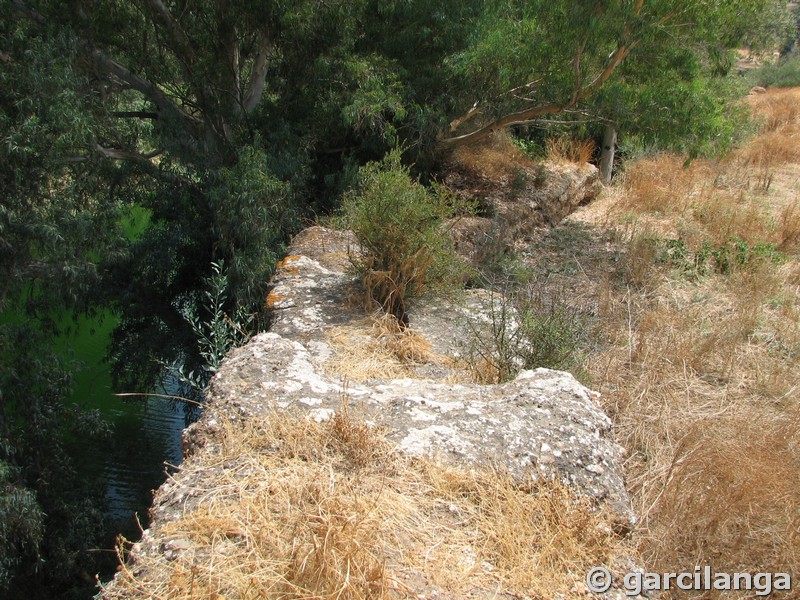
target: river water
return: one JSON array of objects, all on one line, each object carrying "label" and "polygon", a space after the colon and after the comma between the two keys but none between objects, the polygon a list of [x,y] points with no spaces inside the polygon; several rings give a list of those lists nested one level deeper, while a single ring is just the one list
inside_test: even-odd
[{"label": "river water", "polygon": [[[88,447],[80,449],[81,467],[86,472],[103,472],[106,486],[106,514],[109,524],[104,550],[112,549],[116,535],[121,534],[131,541],[139,538],[141,527],[147,527],[147,513],[152,501],[152,491],[165,482],[168,470],[173,470],[182,462],[181,433],[196,414],[185,412],[183,404],[166,399],[142,396],[125,399],[114,395],[109,367],[104,360],[117,318],[110,313],[93,318],[82,317],[72,322],[68,332],[58,338],[55,349],[58,354],[75,361],[80,366],[73,372],[74,382],[72,401],[84,408],[98,410],[112,428],[111,440],[94,442]],[[175,394],[177,386],[168,381],[165,389],[152,390],[151,393]],[[124,390],[129,393],[142,390]]]}]

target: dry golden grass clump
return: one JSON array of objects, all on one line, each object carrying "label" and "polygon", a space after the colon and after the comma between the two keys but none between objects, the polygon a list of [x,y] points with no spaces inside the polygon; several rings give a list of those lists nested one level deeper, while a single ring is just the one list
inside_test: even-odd
[{"label": "dry golden grass clump", "polygon": [[648,497],[653,503],[653,511],[648,517],[651,526],[649,534],[657,542],[650,547],[650,563],[664,567],[675,565],[714,564],[717,569],[733,572],[742,568],[768,572],[787,572],[796,574],[800,561],[800,494],[797,489],[800,458],[798,431],[800,416],[796,406],[789,410],[749,409],[743,406],[735,406],[719,416],[704,410],[693,425],[685,429],[675,449],[668,474],[661,489],[649,491]]},{"label": "dry golden grass clump", "polygon": [[394,316],[379,311],[365,318],[343,325],[330,328],[326,331],[326,338],[333,351],[333,355],[324,365],[327,373],[355,381],[364,381],[372,379],[392,379],[415,376],[411,367],[419,364],[446,359],[432,352],[429,342],[419,333],[407,327],[403,327]]},{"label": "dry golden grass clump", "polygon": [[688,209],[696,196],[701,193],[709,178],[709,166],[697,160],[687,167],[683,158],[679,156],[665,153],[637,160],[624,175],[624,192],[619,206],[626,210],[634,210],[672,215],[680,215]]},{"label": "dry golden grass clump", "polygon": [[747,102],[756,118],[762,122],[763,131],[768,133],[787,127],[800,128],[800,88],[776,88],[768,90],[765,94],[754,94],[747,97]]},{"label": "dry golden grass clump", "polygon": [[748,103],[756,118],[761,124],[761,133],[743,147],[733,152],[728,161],[733,168],[752,172],[749,176],[756,188],[768,191],[772,187],[776,177],[780,177],[782,168],[786,164],[800,162],[800,88],[770,90],[765,94],[759,94],[748,97]]},{"label": "dry golden grass clump", "polygon": [[468,172],[492,181],[498,181],[513,176],[519,169],[535,166],[534,162],[526,156],[524,152],[514,145],[510,136],[507,132],[498,132],[481,142],[458,147],[453,152],[450,158],[452,164]]},{"label": "dry golden grass clump", "polygon": [[[626,233],[623,277],[613,285],[605,284],[602,316],[605,341],[586,362],[615,422],[620,442],[628,450],[628,486],[641,522],[635,535],[646,569],[658,572],[691,572],[696,565],[712,565],[717,572],[789,572],[800,576],[800,239],[800,199],[796,184],[800,177],[800,155],[797,142],[800,89],[759,95],[748,99],[765,121],[763,132],[729,158],[719,162],[695,161],[686,169],[682,157],[666,155],[641,160],[629,166],[615,205],[608,211],[605,222]],[[722,273],[713,269],[701,274],[692,269],[692,255],[682,264],[689,269],[663,262],[663,241],[680,238],[693,254],[705,243],[715,248],[733,238],[751,247],[759,243],[775,244],[780,260],[749,258]],[[753,593],[733,592],[712,597],[698,592],[694,597],[750,598]],[[796,590],[780,597],[800,598]]]},{"label": "dry golden grass clump", "polygon": [[578,597],[588,567],[611,563],[622,547],[608,525],[605,513],[557,482],[516,483],[506,474],[492,470],[465,470],[426,459],[414,459],[396,454],[379,431],[353,419],[345,408],[333,419],[321,424],[275,411],[267,424],[223,427],[218,469],[187,463],[180,477],[192,485],[190,492],[198,501],[176,520],[163,523],[158,535],[169,540],[184,540],[181,553],[169,557],[162,552],[139,555],[134,565],[123,565],[114,588],[105,591],[105,598],[157,598],[162,600],[287,598],[344,599],[416,598],[418,593],[436,593],[439,598],[462,598],[475,589],[491,598],[506,593],[519,597]]},{"label": "dry golden grass clump", "polygon": [[592,158],[596,149],[596,145],[594,141],[590,139],[581,140],[565,137],[559,138],[550,138],[545,141],[545,151],[548,160],[558,163],[577,163],[581,164],[589,162]]},{"label": "dry golden grass clump", "polygon": [[[460,147],[454,150],[450,158],[451,164],[457,168],[490,181],[503,184],[510,183],[523,171],[534,169],[538,164],[514,144],[509,132],[501,131],[481,142]],[[582,140],[565,137],[547,139],[545,143],[545,155],[548,161],[560,164],[574,163],[583,164],[591,160],[597,148],[593,140]]]},{"label": "dry golden grass clump", "polygon": [[663,237],[681,237],[694,252],[705,240],[716,247],[736,236],[749,244],[772,243],[782,250],[796,248],[800,239],[800,198],[796,186],[798,175],[783,167],[778,171],[773,163],[766,164],[744,163],[735,155],[722,162],[694,161],[687,167],[681,157],[667,154],[635,161],[624,175],[621,194],[611,212],[617,218],[634,219],[642,225],[648,226]]}]

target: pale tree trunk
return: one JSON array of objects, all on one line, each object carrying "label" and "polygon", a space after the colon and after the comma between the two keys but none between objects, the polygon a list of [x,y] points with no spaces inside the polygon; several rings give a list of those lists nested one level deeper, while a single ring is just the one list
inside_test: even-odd
[{"label": "pale tree trunk", "polygon": [[613,125],[609,124],[605,127],[602,143],[600,163],[599,167],[601,175],[606,182],[610,183],[612,177],[616,143],[617,141],[617,131]]}]

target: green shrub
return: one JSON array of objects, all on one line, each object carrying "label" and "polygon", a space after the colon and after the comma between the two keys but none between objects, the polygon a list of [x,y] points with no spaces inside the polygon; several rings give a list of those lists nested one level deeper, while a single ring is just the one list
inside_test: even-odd
[{"label": "green shrub", "polygon": [[800,55],[792,55],[792,56],[771,64],[767,64],[751,73],[752,84],[766,87],[779,87],[779,88],[800,86]]},{"label": "green shrub", "polygon": [[381,162],[369,163],[359,171],[359,189],[344,195],[342,224],[354,232],[360,244],[362,253],[353,257],[354,263],[362,277],[369,308],[376,304],[387,313],[395,316],[400,323],[407,324],[407,308],[409,300],[431,286],[451,286],[464,280],[467,270],[465,262],[456,255],[451,242],[444,229],[444,222],[455,215],[468,211],[469,207],[459,201],[442,187],[434,187],[431,191],[411,177],[408,169],[401,164],[400,152],[396,150],[387,155]]},{"label": "green shrub", "polygon": [[254,316],[250,314],[240,305],[230,317],[225,311],[228,298],[229,284],[228,273],[223,262],[211,264],[213,273],[205,280],[207,288],[203,293],[202,298],[183,306],[181,311],[184,318],[191,327],[197,343],[197,350],[202,363],[200,368],[187,372],[184,364],[177,366],[167,365],[183,384],[187,385],[192,392],[202,397],[212,376],[216,373],[223,359],[228,352],[247,343],[253,334]]},{"label": "green shrub", "polygon": [[708,240],[703,241],[701,247],[692,253],[683,239],[671,239],[658,241],[661,247],[657,262],[665,263],[677,268],[691,276],[702,276],[712,272],[728,275],[738,268],[752,268],[764,263],[780,264],[785,261],[785,256],[777,250],[774,243],[760,242],[751,245],[737,236],[732,236],[724,243],[717,246],[712,245]]},{"label": "green shrub", "polygon": [[585,375],[582,365],[584,354],[590,343],[588,315],[578,307],[572,305],[565,300],[566,293],[539,282],[532,282],[522,288],[504,293],[492,294],[488,323],[483,326],[472,325],[470,346],[467,350],[467,362],[479,380],[485,383],[502,383],[513,379],[519,371],[526,369],[545,368],[570,371],[580,379]]}]

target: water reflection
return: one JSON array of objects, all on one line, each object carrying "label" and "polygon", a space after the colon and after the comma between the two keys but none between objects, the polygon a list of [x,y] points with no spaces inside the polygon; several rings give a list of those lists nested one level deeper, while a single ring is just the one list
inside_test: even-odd
[{"label": "water reflection", "polygon": [[181,447],[181,433],[192,416],[186,414],[182,407],[167,399],[149,398],[145,401],[120,402],[121,407],[105,412],[105,416],[112,421],[114,434],[111,447],[102,457],[102,466],[106,482],[106,513],[110,523],[129,539],[138,537],[137,513],[142,525],[146,526],[147,510],[152,502],[152,491],[163,483],[169,471],[180,465],[183,457]]},{"label": "water reflection", "polygon": [[[114,547],[116,536],[121,533],[127,540],[138,540],[142,527],[147,527],[153,491],[165,481],[167,472],[182,463],[181,435],[184,428],[198,417],[196,408],[173,400],[151,396],[118,397],[113,392],[109,366],[105,358],[112,331],[118,320],[113,313],[108,312],[92,318],[82,316],[72,321],[70,329],[56,340],[56,351],[80,366],[73,372],[74,383],[72,400],[85,409],[97,410],[110,425],[112,434],[105,440],[85,440],[75,449],[80,459],[80,469],[88,479],[100,473],[104,475],[107,529],[102,548],[109,551]],[[179,383],[168,379],[162,388],[152,391],[156,394],[181,396]]]}]

